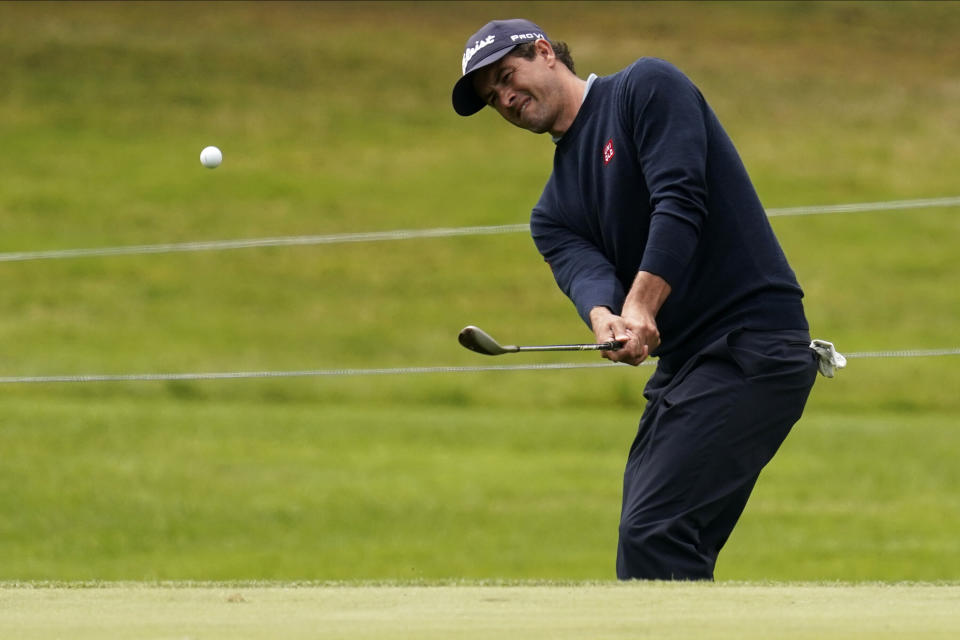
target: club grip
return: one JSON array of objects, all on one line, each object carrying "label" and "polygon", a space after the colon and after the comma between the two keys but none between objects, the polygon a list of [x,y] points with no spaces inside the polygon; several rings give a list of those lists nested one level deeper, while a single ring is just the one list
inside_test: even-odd
[{"label": "club grip", "polygon": [[609,351],[617,351],[623,347],[623,343],[618,341],[609,341],[605,343],[600,343],[596,346],[598,350]]}]

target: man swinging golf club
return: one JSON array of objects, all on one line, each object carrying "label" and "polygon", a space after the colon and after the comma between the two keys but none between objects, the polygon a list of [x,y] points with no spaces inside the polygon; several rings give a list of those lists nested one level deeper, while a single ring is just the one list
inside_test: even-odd
[{"label": "man swinging golf club", "polygon": [[549,39],[543,29],[525,19],[490,21],[468,39],[462,58],[462,75],[453,88],[453,107],[465,117],[488,106],[517,127],[551,135],[556,146],[553,171],[531,215],[532,238],[560,286],[600,342],[618,341],[623,348],[601,352],[611,360],[636,365],[652,354],[660,360],[643,393],[647,401],[626,465],[616,568],[619,579],[712,579],[717,556],[738,520],[759,475],[801,415],[818,369],[803,309],[801,289],[781,249],[737,151],[700,91],[683,73],[665,61],[644,57],[610,76],[578,78],[568,46]]}]

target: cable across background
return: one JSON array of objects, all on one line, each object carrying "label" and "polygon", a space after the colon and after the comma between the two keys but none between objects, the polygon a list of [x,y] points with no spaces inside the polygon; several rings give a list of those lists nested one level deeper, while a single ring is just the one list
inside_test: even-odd
[{"label": "cable across background", "polygon": [[[296,246],[498,234],[529,231],[529,224],[442,228],[268,238],[111,247],[100,248],[0,253],[0,262],[203,251],[266,247]],[[618,363],[562,363],[477,366],[443,366],[421,367],[320,369],[307,370],[157,373],[52,375],[36,376],[0,376],[0,384],[181,381],[225,380],[308,377],[332,377],[467,373],[503,371],[558,370],[623,367]],[[768,217],[845,213],[960,206],[960,196],[951,197],[767,209]],[[843,354],[849,359],[960,356],[960,348],[860,352]],[[652,365],[655,361],[647,360],[642,365]]]},{"label": "cable across background", "polygon": [[[0,253],[0,262],[6,262],[170,253],[230,250],[257,248],[352,243],[502,234],[506,233],[529,232],[529,224],[523,223],[504,225],[398,230],[320,235],[306,235],[228,240],[196,241],[192,242],[33,251]],[[785,208],[772,208],[767,210],[768,217],[831,214],[960,206],[960,196],[949,197]]]},{"label": "cable across background", "polygon": [[[0,384],[121,382],[192,381],[309,377],[332,377],[469,373],[504,371],[559,370],[628,367],[621,363],[607,362],[603,363],[553,363],[481,366],[444,366],[422,367],[326,369],[277,371],[250,371],[195,373],[92,374],[41,376],[18,376],[0,377]],[[847,359],[925,357],[960,355],[960,348],[944,349],[861,352],[844,354]],[[653,365],[656,361],[646,360],[641,366]]]}]

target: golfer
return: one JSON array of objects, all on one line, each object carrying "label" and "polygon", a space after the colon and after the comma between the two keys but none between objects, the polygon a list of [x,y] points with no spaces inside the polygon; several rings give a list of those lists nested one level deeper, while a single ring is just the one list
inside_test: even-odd
[{"label": "golfer", "polygon": [[643,57],[614,75],[577,77],[569,49],[528,20],[492,20],[468,39],[462,59],[462,75],[453,88],[453,107],[464,117],[489,106],[514,126],[550,135],[555,145],[553,171],[531,215],[531,235],[559,285],[600,343],[613,339],[624,344],[620,350],[603,352],[608,359],[637,366],[652,354],[660,359],[645,389],[646,406],[626,464],[616,569],[619,579],[712,579],[717,557],[740,516],[759,475],[801,415],[818,369],[802,304],[802,291],[781,249],[737,151],[701,92],[682,72],[664,60]]}]

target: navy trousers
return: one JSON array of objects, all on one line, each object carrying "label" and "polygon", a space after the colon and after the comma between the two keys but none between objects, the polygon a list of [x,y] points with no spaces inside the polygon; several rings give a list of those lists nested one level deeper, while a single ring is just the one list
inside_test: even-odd
[{"label": "navy trousers", "polygon": [[672,372],[662,360],[643,392],[647,403],[626,464],[616,570],[619,579],[712,580],[717,556],[740,517],[762,468],[769,462],[801,415],[817,373],[817,361],[807,331],[753,331],[740,329],[714,341]]}]

